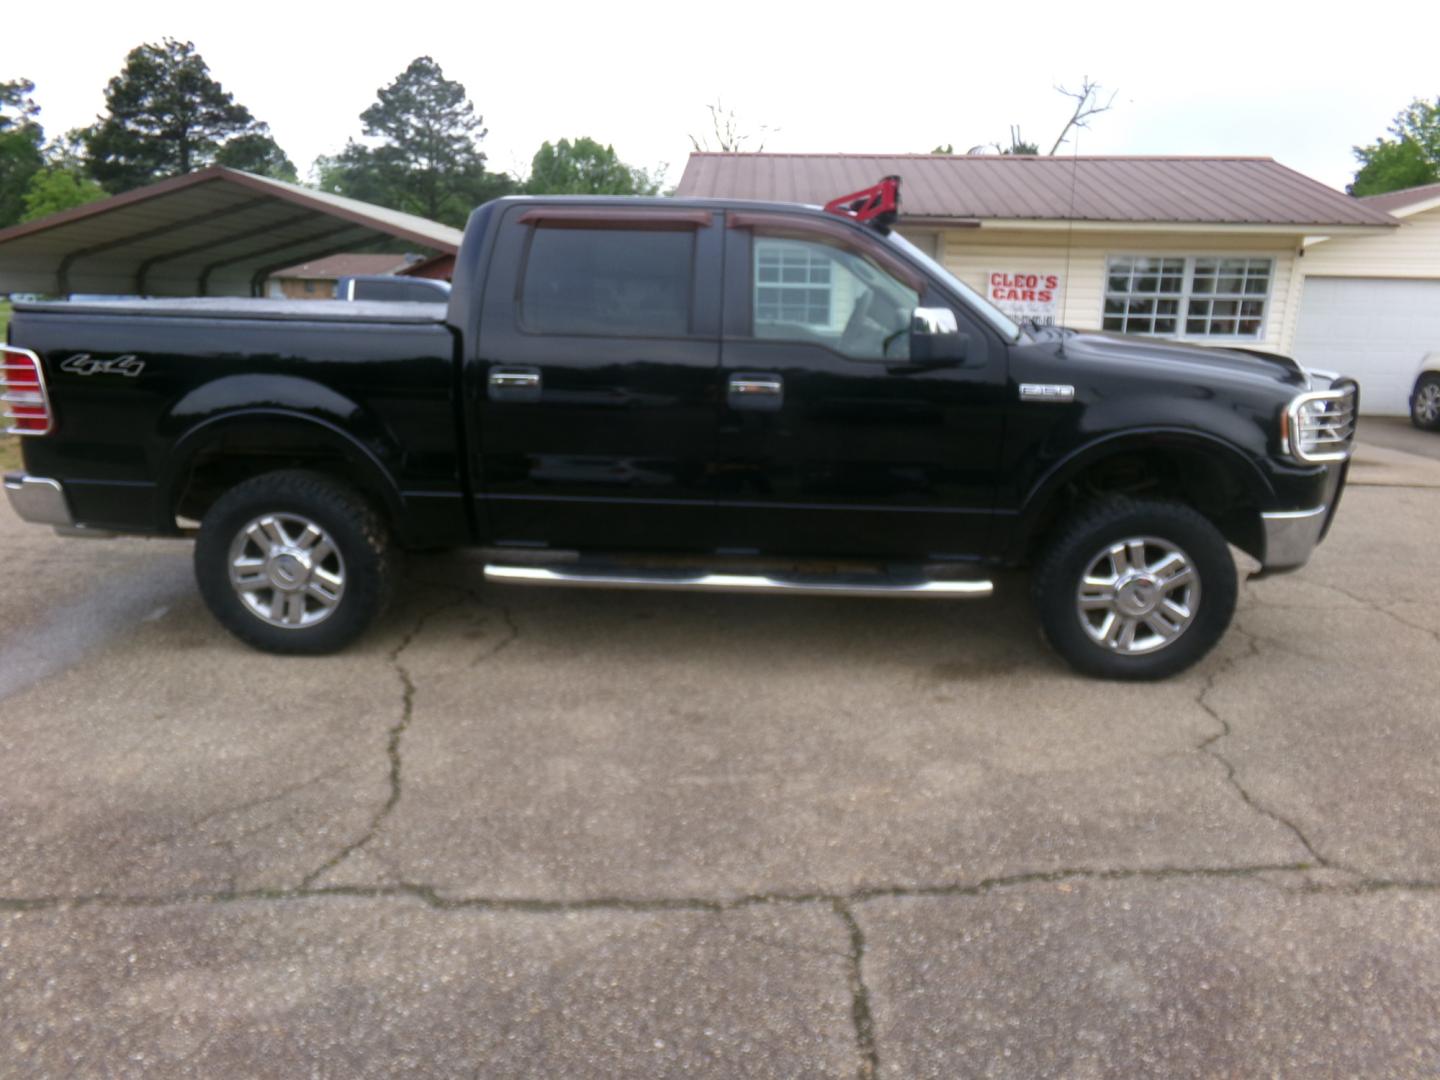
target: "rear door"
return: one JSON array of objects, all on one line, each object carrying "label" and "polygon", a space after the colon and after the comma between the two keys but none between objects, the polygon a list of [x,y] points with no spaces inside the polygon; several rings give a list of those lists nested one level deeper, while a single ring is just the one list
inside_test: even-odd
[{"label": "rear door", "polygon": [[[882,241],[819,218],[731,213],[727,235],[722,404],[718,439],[719,543],[794,553],[915,558],[982,555],[988,551],[1003,429],[1006,353],[1003,341]],[[923,365],[909,359],[909,329],[916,306],[950,306],[970,344],[964,361]]]},{"label": "rear door", "polygon": [[466,394],[477,414],[481,525],[492,541],[514,545],[664,550],[707,545],[712,501],[706,485],[713,461],[719,352],[720,231],[708,211],[522,204],[507,209],[490,263],[479,340],[479,363],[470,365],[483,383]]}]

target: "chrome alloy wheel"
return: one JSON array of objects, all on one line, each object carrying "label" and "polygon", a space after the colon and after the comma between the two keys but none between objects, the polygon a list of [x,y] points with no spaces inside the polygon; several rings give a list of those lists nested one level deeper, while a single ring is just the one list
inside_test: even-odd
[{"label": "chrome alloy wheel", "polygon": [[345,563],[329,534],[312,520],[294,513],[269,513],[253,519],[238,532],[229,548],[229,577],[232,588],[251,613],[270,625],[287,629],[309,628],[325,620],[337,609],[345,590]]},{"label": "chrome alloy wheel", "polygon": [[1128,538],[1105,546],[1090,562],[1075,593],[1077,616],[1088,637],[1099,646],[1123,655],[1141,655],[1162,649],[1175,641],[1193,624],[1200,601],[1200,580],[1192,560],[1182,549],[1167,541],[1148,536]]},{"label": "chrome alloy wheel", "polygon": [[1421,422],[1427,424],[1435,424],[1440,418],[1440,382],[1432,381],[1426,381],[1415,393],[1413,408],[1415,416]]}]

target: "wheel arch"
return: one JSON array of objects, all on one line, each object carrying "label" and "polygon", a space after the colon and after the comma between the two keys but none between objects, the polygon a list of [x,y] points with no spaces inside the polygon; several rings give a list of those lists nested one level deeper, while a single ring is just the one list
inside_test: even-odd
[{"label": "wheel arch", "polygon": [[198,519],[224,490],[261,473],[294,467],[318,471],[353,486],[377,505],[395,531],[402,531],[405,519],[400,491],[387,464],[376,449],[329,418],[284,407],[246,407],[209,416],[186,431],[169,452],[160,486],[159,507],[173,518],[179,516]]},{"label": "wheel arch", "polygon": [[[1138,479],[1167,485],[1157,493],[1188,503],[1212,520],[1231,543],[1258,557],[1263,547],[1259,510],[1274,498],[1274,487],[1250,456],[1221,438],[1191,429],[1158,428],[1107,435],[1075,449],[1051,466],[1032,486],[1023,499],[1009,557],[1014,562],[1030,562],[1048,527],[1078,504],[1085,495],[1129,490],[1117,484],[1132,474]],[[1118,464],[1132,466],[1127,470],[1116,470]]]}]

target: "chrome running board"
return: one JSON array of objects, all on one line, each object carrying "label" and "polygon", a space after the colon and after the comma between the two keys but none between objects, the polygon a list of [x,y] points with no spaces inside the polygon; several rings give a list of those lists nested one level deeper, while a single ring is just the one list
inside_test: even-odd
[{"label": "chrome running board", "polygon": [[811,575],[791,578],[772,575],[644,570],[631,567],[617,568],[557,567],[486,563],[483,576],[487,582],[521,585],[644,590],[666,590],[732,593],[784,593],[789,595],[926,599],[984,598],[993,595],[993,584],[987,580],[919,579],[889,579],[876,575],[857,574]]}]

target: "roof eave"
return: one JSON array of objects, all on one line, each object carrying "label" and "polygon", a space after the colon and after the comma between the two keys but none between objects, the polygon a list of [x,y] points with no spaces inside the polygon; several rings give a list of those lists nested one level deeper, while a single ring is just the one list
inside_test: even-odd
[{"label": "roof eave", "polygon": [[1387,211],[1392,217],[1401,218],[1407,218],[1440,207],[1440,195],[1419,201],[1408,205],[1399,207]]}]

